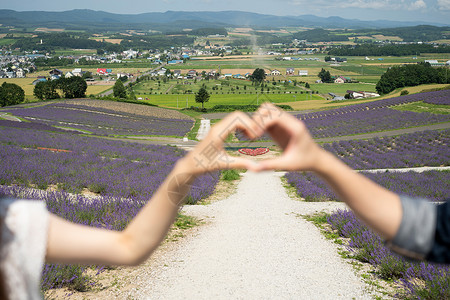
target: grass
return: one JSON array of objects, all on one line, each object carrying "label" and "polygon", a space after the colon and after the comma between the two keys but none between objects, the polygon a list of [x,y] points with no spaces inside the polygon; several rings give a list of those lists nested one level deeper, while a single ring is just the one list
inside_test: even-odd
[{"label": "grass", "polygon": [[226,170],[222,171],[222,179],[226,181],[231,181],[240,179],[240,174],[238,170],[230,169],[231,170]]},{"label": "grass", "polygon": [[[208,102],[205,103],[205,108],[211,108],[216,105],[247,105],[252,104],[257,105],[267,101],[275,103],[282,103],[295,100],[299,101],[307,100],[308,98],[317,99],[323,99],[319,95],[299,94],[274,94],[273,93],[260,95],[252,94],[212,94]],[[190,94],[186,95],[135,95],[138,97],[146,97],[150,100],[142,100],[146,102],[160,106],[175,108],[177,107],[177,96],[178,98],[178,107],[181,108],[194,106],[197,107],[201,107],[201,103],[195,103],[195,94]]]},{"label": "grass", "polygon": [[343,96],[347,93],[347,90],[359,91],[376,92],[375,86],[374,84],[356,83],[346,83],[342,84],[332,83],[324,83],[320,84],[312,83],[314,84],[310,84],[312,90],[318,91],[319,93],[323,94],[334,93]]},{"label": "grass", "polygon": [[436,114],[446,114],[444,115],[450,114],[450,107],[447,105],[438,105],[425,103],[422,101],[418,102],[416,102],[393,107],[393,109],[399,110],[402,111],[409,111],[422,113],[423,112],[431,113]]},{"label": "grass", "polygon": [[199,220],[194,217],[181,214],[178,214],[178,216],[175,222],[174,221],[174,226],[179,229],[187,229],[191,228],[200,224]]},{"label": "grass", "polygon": [[200,119],[196,119],[193,127],[189,133],[187,135],[188,139],[191,140],[197,140],[196,136],[197,136],[198,131],[200,127],[201,121]]}]

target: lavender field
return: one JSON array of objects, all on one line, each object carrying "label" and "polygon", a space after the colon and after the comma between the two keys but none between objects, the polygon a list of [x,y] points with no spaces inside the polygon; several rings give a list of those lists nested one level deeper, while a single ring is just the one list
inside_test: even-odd
[{"label": "lavender field", "polygon": [[[43,131],[32,129],[8,128],[8,130],[0,130],[0,158],[2,167],[0,171],[0,185],[15,185],[33,187],[44,189],[51,187],[58,190],[77,194],[87,190],[100,195],[110,197],[124,198],[141,201],[147,201],[169,173],[177,160],[184,155],[184,151],[173,147],[152,145],[144,145],[117,141],[113,141],[86,136]],[[218,173],[205,176],[197,180],[191,193],[191,201],[195,202],[211,194],[219,177]]]},{"label": "lavender field", "polygon": [[102,108],[62,103],[57,103],[37,107],[11,110],[4,112],[9,112],[16,116],[35,122],[53,126],[65,126],[90,132],[96,135],[106,136],[129,135],[144,135],[183,136],[189,131],[193,125],[193,121],[184,119],[178,119],[162,118],[140,115],[124,112],[119,112]]},{"label": "lavender field", "polygon": [[[409,95],[342,107],[330,110],[297,115],[296,117],[303,121],[314,138],[323,138],[353,135],[412,127],[423,126],[439,123],[450,122],[450,116],[437,114],[425,113],[420,113],[408,111],[401,111],[391,108],[400,105],[415,102],[424,101],[433,104],[448,104],[450,97],[450,90],[439,91]],[[247,140],[244,135],[239,133],[236,135],[239,140]],[[268,140],[271,138],[267,135],[263,135],[259,140]]]},{"label": "lavender field", "polygon": [[450,141],[450,129],[442,130],[426,131],[392,137],[383,137],[366,140],[356,140],[335,142],[328,144],[323,144],[322,147],[335,155],[351,167],[358,170],[385,168],[404,168],[428,166],[448,166],[450,163],[450,153],[449,149]]},{"label": "lavender field", "polygon": [[[360,172],[365,176],[376,182],[382,186],[396,193],[401,194],[413,195],[426,198],[432,201],[443,201],[447,199],[450,188],[450,171],[430,171],[419,173],[411,171],[403,173],[390,172],[382,173],[375,173]],[[289,172],[286,176],[287,182],[296,189],[297,193],[307,201],[340,201],[337,196],[326,184],[323,180],[311,173],[301,172]]]},{"label": "lavender field", "polygon": [[[152,196],[174,166],[177,160],[184,156],[185,151],[174,147],[121,142],[85,135],[82,131],[88,131],[98,135],[157,135],[184,136],[192,126],[193,122],[185,119],[170,119],[134,114],[127,112],[117,112],[102,108],[65,104],[53,104],[40,107],[10,110],[14,114],[30,122],[17,122],[0,120],[0,194],[21,198],[45,201],[49,211],[75,223],[121,231]],[[64,286],[83,291],[95,281],[84,273],[92,266],[47,264],[44,268],[42,286],[43,290]],[[219,179],[220,173],[216,172],[199,177],[193,185],[187,201],[192,204],[212,194]]]},{"label": "lavender field", "polygon": [[443,265],[431,264],[423,262],[411,262],[397,255],[388,249],[381,238],[366,226],[355,216],[353,212],[346,210],[339,210],[326,218],[326,222],[342,237],[348,240],[347,248],[349,253],[349,256],[359,261],[371,264],[375,269],[374,273],[385,280],[392,281],[399,287],[399,291],[394,296],[399,299],[448,299],[450,296],[450,270],[448,265]]}]

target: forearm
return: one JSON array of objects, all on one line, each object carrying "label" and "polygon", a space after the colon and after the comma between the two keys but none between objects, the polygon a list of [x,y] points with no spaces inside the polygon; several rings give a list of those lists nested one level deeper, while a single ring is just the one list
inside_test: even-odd
[{"label": "forearm", "polygon": [[343,201],[367,224],[380,234],[387,240],[391,240],[397,232],[401,222],[402,214],[402,209],[399,197],[395,193],[391,192],[375,183],[369,179],[353,170],[331,154],[324,150],[320,150],[321,152],[319,156],[318,162],[313,170],[328,183]]},{"label": "forearm", "polygon": [[135,265],[143,261],[156,249],[167,233],[171,225],[177,216],[179,208],[190,189],[190,184],[195,178],[189,171],[190,167],[181,159],[154,195],[127,227],[124,231],[120,232],[103,229],[94,228],[72,223],[51,214],[49,228],[46,259],[50,262],[61,263],[107,264],[112,265]]},{"label": "forearm", "polygon": [[184,201],[190,189],[190,187],[195,177],[191,172],[190,167],[183,158],[181,159],[163,183],[149,202],[138,214],[121,234],[120,239],[120,244],[125,247],[129,255],[127,264],[137,264],[145,260],[158,246],[164,238],[178,214],[179,208]]}]

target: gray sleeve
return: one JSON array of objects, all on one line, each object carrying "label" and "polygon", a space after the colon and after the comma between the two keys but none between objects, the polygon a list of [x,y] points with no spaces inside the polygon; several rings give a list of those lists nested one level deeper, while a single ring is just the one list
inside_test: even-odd
[{"label": "gray sleeve", "polygon": [[393,240],[388,243],[388,245],[391,249],[400,254],[415,259],[424,259],[427,254],[429,253],[433,246],[436,227],[437,210],[435,205],[427,200],[405,196],[400,196],[403,214],[402,215],[402,220],[398,231]]}]

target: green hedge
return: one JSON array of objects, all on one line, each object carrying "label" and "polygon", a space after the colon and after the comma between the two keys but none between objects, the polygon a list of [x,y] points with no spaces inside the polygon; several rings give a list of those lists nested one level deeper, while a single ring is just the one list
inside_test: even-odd
[{"label": "green hedge", "polygon": [[[191,106],[190,108],[185,108],[182,110],[192,110],[206,113],[206,112],[210,113],[217,112],[229,112],[238,111],[253,112],[257,110],[260,106],[258,105],[216,105],[211,108],[204,108],[204,109],[196,107]],[[283,110],[292,111],[293,109],[291,106],[287,105],[275,105]]]}]

